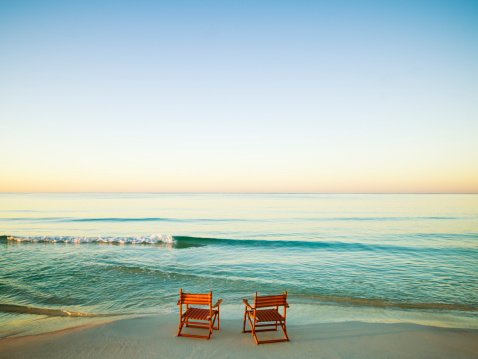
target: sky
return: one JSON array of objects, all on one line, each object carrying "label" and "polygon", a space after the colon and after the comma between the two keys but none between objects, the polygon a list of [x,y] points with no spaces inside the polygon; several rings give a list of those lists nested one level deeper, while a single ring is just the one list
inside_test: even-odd
[{"label": "sky", "polygon": [[0,0],[0,192],[177,192],[478,193],[478,2],[474,1],[181,1],[46,1]]}]

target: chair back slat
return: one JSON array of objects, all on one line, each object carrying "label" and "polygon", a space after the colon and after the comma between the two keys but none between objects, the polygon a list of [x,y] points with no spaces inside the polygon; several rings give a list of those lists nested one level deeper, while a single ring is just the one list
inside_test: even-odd
[{"label": "chair back slat", "polygon": [[180,302],[183,304],[187,304],[206,305],[212,305],[212,293],[208,294],[203,294],[185,293],[181,293],[180,298]]},{"label": "chair back slat", "polygon": [[287,305],[287,296],[285,293],[284,295],[266,296],[256,296],[255,299],[254,306],[255,308],[259,308],[275,306],[283,306]]}]

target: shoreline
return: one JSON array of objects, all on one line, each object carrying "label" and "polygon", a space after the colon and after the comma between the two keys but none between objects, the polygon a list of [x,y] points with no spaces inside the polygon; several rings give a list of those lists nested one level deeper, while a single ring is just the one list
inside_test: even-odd
[{"label": "shoreline", "polygon": [[[290,342],[270,344],[256,345],[250,333],[242,333],[242,319],[220,319],[220,331],[214,331],[210,340],[206,340],[183,337],[177,337],[178,314],[158,314],[96,322],[52,332],[21,337],[4,338],[0,340],[0,359],[9,358],[129,358],[186,357],[243,358],[257,357],[266,358],[312,357],[331,358],[475,358],[478,351],[478,329],[445,328],[408,323],[368,323],[356,321],[335,323],[296,325],[287,325]],[[278,332],[259,333],[264,336],[277,337],[282,334]]]}]

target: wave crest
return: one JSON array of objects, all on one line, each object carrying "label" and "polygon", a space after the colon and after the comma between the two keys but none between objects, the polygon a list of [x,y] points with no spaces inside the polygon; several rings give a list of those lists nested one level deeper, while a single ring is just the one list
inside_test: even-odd
[{"label": "wave crest", "polygon": [[21,242],[40,242],[63,243],[103,243],[134,244],[155,244],[162,243],[171,244],[175,243],[174,238],[170,235],[154,234],[150,236],[124,237],[102,236],[23,236],[25,237],[17,236],[8,236],[6,240]]}]

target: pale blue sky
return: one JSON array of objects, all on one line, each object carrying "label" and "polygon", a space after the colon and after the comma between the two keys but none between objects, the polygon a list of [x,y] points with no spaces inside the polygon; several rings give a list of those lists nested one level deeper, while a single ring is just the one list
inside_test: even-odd
[{"label": "pale blue sky", "polygon": [[75,4],[57,1],[1,1],[0,6],[0,172],[0,191],[51,191],[360,192],[478,192],[478,3],[473,1],[412,1],[393,4],[375,1],[241,1],[236,3],[212,1],[84,1]]}]

